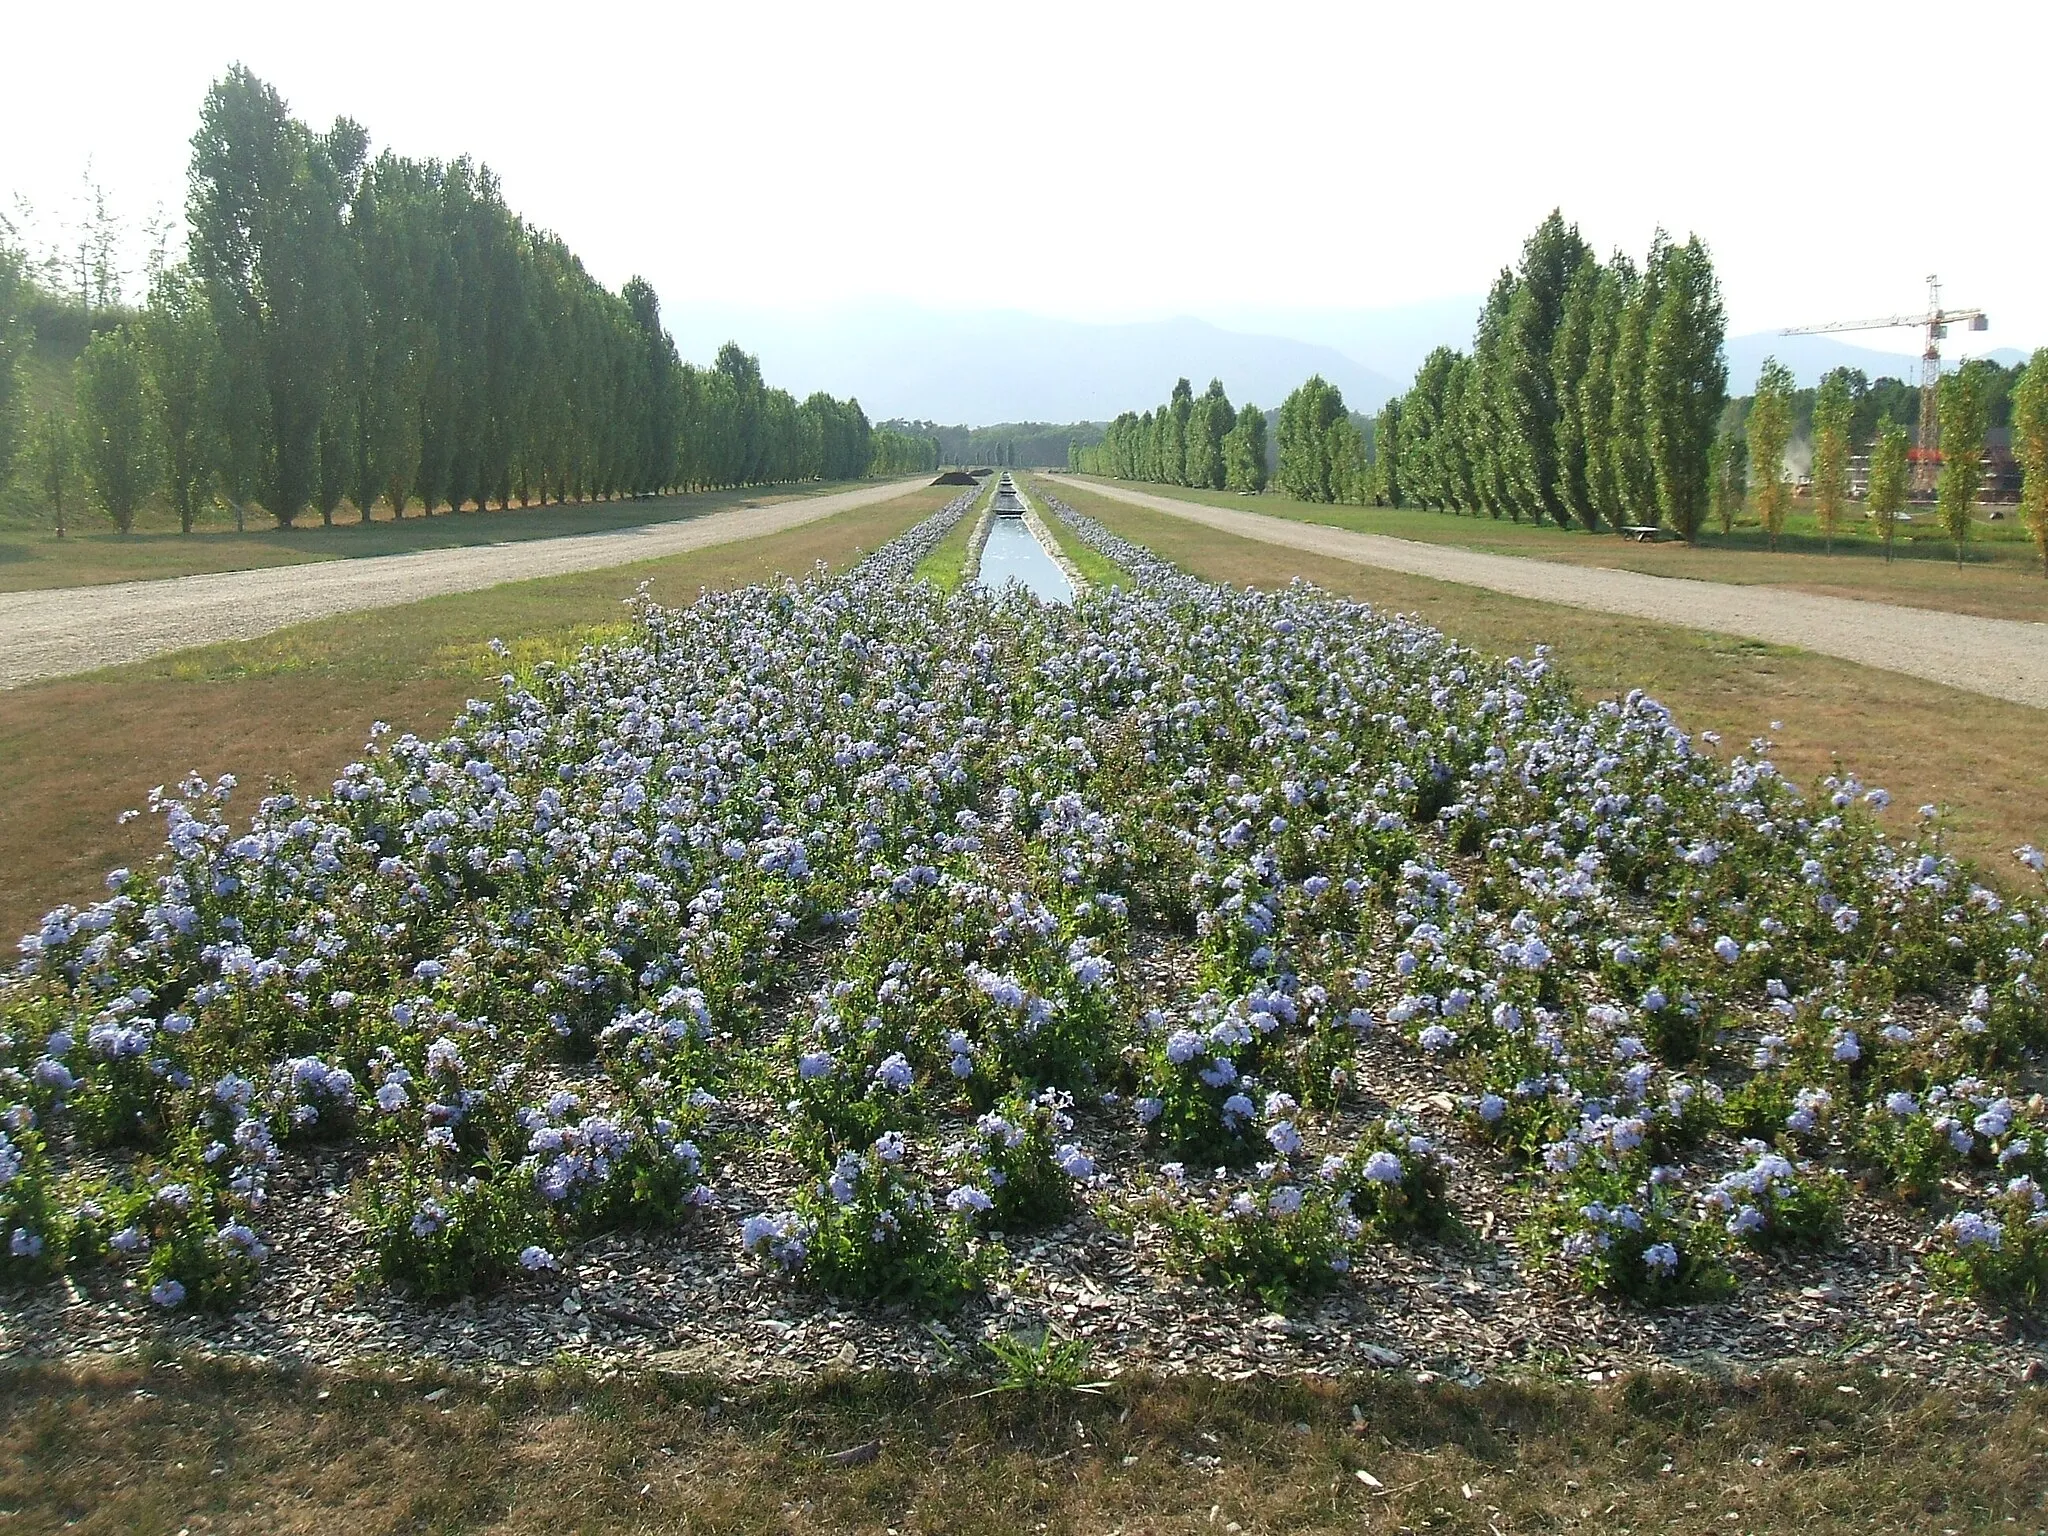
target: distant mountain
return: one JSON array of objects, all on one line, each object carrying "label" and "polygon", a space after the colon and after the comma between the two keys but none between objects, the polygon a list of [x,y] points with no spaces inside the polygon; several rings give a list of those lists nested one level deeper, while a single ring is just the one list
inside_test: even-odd
[{"label": "distant mountain", "polygon": [[1235,305],[1204,309],[1203,317],[1230,329],[1265,334],[1332,347],[1407,388],[1428,353],[1440,345],[1468,351],[1484,297],[1476,294],[1421,301],[1393,308],[1292,307],[1268,304]]},{"label": "distant mountain", "polygon": [[896,417],[972,424],[1106,420],[1125,410],[1144,410],[1166,399],[1177,377],[1187,376],[1199,392],[1211,377],[1221,378],[1233,401],[1273,406],[1313,372],[1339,386],[1351,407],[1371,411],[1402,386],[1331,345],[1233,330],[1189,317],[1116,324],[1077,322],[1006,310],[950,312],[891,300],[808,309],[785,309],[685,303],[666,305],[664,317],[685,357],[705,361],[729,338],[760,356],[765,376],[800,396],[816,389],[858,397],[871,420]]}]

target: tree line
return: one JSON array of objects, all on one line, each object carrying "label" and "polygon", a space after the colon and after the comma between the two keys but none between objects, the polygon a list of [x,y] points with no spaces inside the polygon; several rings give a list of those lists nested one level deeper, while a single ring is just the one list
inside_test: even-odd
[{"label": "tree line", "polygon": [[1220,490],[1260,491],[1267,483],[1266,413],[1252,403],[1233,410],[1220,380],[1213,379],[1199,398],[1186,377],[1176,381],[1168,400],[1153,411],[1123,413],[1111,422],[1099,444],[1087,447],[1076,441],[1069,445],[1068,468],[1118,478]]},{"label": "tree line", "polygon": [[[330,523],[346,502],[365,522],[380,501],[394,512],[600,499],[673,490],[866,475],[936,467],[934,446],[896,433],[878,437],[857,403],[817,393],[802,401],[765,383],[757,360],[729,343],[707,369],[683,362],[661,320],[654,288],[637,276],[614,294],[593,278],[558,236],[529,226],[506,206],[495,176],[474,164],[371,154],[365,130],[345,118],[319,133],[294,118],[275,89],[239,66],[208,91],[189,166],[185,260],[155,265],[141,312],[93,336],[77,364],[75,427],[51,410],[25,436],[57,504],[75,474],[123,532],[149,497],[162,494],[187,532],[215,496],[288,524],[311,510]],[[25,438],[12,355],[0,353],[0,463]],[[0,263],[0,347],[9,340],[9,288],[21,288],[19,257]]]},{"label": "tree line", "polygon": [[[1859,369],[1832,369],[1814,390],[1799,390],[1790,371],[1774,358],[1765,358],[1753,394],[1731,403],[1716,450],[1713,504],[1724,534],[1745,506],[1754,513],[1774,550],[1783,532],[1795,485],[1787,448],[1803,438],[1809,449],[1807,481],[1815,523],[1830,551],[1849,507],[1853,460],[1863,449],[1866,510],[1888,558],[1912,488],[1915,451],[1909,444],[1921,410],[1919,391],[1887,377],[1871,383]],[[1936,457],[1920,467],[1932,473],[1935,518],[1961,563],[1974,528],[1973,511],[1985,480],[1987,438],[1993,428],[2007,428],[2020,477],[2020,514],[2048,572],[2048,347],[2009,370],[1991,360],[1972,360],[1942,376],[1935,392]]]},{"label": "tree line", "polygon": [[1717,427],[1726,395],[1725,317],[1710,254],[1696,236],[1679,245],[1658,231],[1641,266],[1619,251],[1603,263],[1559,212],[1552,212],[1526,241],[1517,266],[1501,271],[1482,308],[1470,353],[1440,347],[1426,358],[1409,390],[1384,408],[1375,422],[1375,451],[1368,481],[1370,500],[1598,530],[1662,524],[1692,540],[1707,517]]}]

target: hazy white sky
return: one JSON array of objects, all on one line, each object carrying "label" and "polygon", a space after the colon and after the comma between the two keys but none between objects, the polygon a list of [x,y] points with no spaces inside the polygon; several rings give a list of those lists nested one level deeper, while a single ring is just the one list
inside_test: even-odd
[{"label": "hazy white sky", "polygon": [[[2048,343],[2048,208],[2039,196],[2039,71],[2048,54],[2048,7],[2039,0],[1950,0],[1937,11],[1879,0],[1461,4],[1044,0],[1013,6],[908,3],[442,4],[109,4],[15,9],[0,103],[0,193],[25,193],[46,216],[67,212],[87,160],[127,214],[182,205],[185,150],[208,81],[243,60],[316,124],[345,112],[402,153],[481,158],[500,173],[513,208],[559,231],[607,283],[642,271],[666,298],[802,304],[877,294],[1104,319],[1264,304],[1371,308],[1481,291],[1543,212],[1560,204],[1596,247],[1643,248],[1654,226],[1702,233],[1718,257],[1734,332],[1909,309],[1938,270],[1951,302],[1983,305],[1995,325],[1973,348]],[[1894,333],[1867,344],[1910,351],[1912,337]],[[1920,59],[1930,15],[1938,62]]]}]

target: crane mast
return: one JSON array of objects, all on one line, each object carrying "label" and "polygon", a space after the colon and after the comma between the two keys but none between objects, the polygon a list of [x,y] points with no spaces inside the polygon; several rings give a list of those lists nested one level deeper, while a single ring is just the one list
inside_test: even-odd
[{"label": "crane mast", "polygon": [[1926,339],[1921,361],[1919,416],[1913,453],[1913,488],[1920,492],[1931,492],[1939,459],[1937,400],[1941,361],[1940,346],[1951,324],[1965,323],[1972,332],[1988,329],[1988,318],[1982,308],[1944,309],[1941,304],[1941,285],[1937,275],[1928,275],[1928,298],[1925,313],[1786,328],[1779,333],[1786,336],[1898,328],[1922,329]]}]

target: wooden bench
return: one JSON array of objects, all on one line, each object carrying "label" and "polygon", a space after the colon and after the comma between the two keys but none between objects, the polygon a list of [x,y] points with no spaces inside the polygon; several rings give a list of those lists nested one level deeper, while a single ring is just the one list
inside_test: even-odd
[{"label": "wooden bench", "polygon": [[1621,530],[1622,534],[1638,543],[1655,542],[1659,537],[1661,530],[1657,525],[1626,525]]}]

